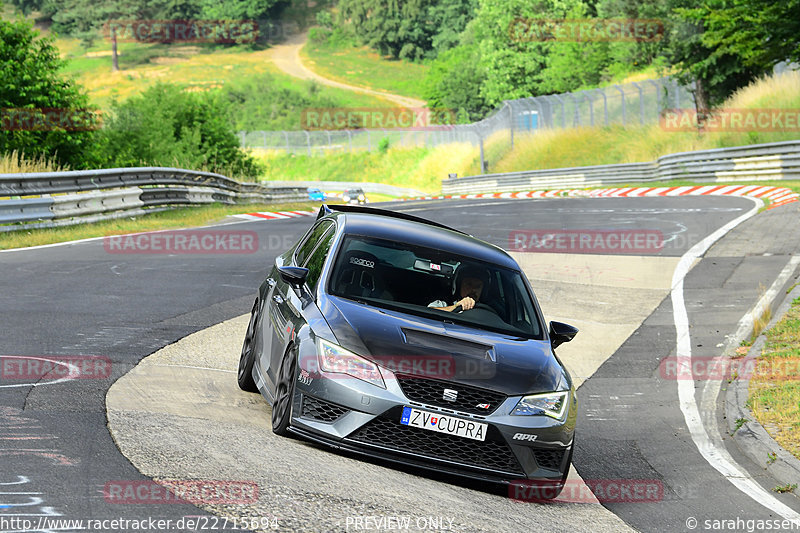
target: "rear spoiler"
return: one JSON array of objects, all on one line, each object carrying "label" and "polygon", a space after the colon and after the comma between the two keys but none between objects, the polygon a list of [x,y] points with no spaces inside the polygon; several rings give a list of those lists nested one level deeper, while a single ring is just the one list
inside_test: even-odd
[{"label": "rear spoiler", "polygon": [[342,204],[330,205],[322,204],[318,213],[317,218],[318,219],[335,212],[373,214],[421,223],[445,229],[459,233],[463,235],[469,235],[460,230],[447,226],[443,224],[405,213],[370,207]]}]

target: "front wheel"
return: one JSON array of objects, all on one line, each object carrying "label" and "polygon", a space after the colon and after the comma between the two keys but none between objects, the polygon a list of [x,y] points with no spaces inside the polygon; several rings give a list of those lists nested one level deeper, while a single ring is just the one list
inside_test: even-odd
[{"label": "front wheel", "polygon": [[295,388],[296,358],[294,350],[288,350],[285,355],[282,362],[275,396],[275,400],[272,406],[272,424],[273,432],[280,436],[289,436],[288,429],[291,417],[291,406]]}]

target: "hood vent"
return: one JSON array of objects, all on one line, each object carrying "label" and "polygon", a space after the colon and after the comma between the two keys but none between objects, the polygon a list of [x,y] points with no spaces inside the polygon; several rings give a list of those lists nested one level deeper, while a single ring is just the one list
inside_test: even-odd
[{"label": "hood vent", "polygon": [[438,334],[406,328],[402,328],[402,332],[404,336],[406,344],[416,346],[438,350],[451,354],[459,354],[483,360],[488,360],[496,362],[496,354],[493,346]]}]

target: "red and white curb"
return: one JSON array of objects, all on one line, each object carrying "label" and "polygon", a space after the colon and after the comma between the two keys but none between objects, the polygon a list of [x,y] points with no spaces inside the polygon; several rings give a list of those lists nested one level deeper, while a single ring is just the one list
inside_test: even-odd
[{"label": "red and white curb", "polygon": [[[518,192],[429,196],[401,199],[402,201],[421,200],[511,198],[537,198],[582,197],[586,198],[611,197],[700,196],[704,195],[717,196],[745,196],[771,200],[768,209],[799,201],[800,195],[785,187],[760,186],[756,185],[727,185],[725,186],[689,186],[667,187],[637,187],[594,189],[561,189]],[[232,217],[248,220],[275,220],[317,215],[318,211],[282,211],[278,212],[260,212],[236,215]]]},{"label": "red and white curb", "polygon": [[258,212],[246,214],[232,215],[233,217],[248,220],[276,220],[317,215],[318,211],[282,211],[280,212]]},{"label": "red and white curb", "polygon": [[430,196],[403,199],[404,201],[413,200],[466,199],[496,198],[541,198],[564,197],[642,197],[665,196],[698,196],[702,195],[723,196],[747,196],[771,200],[768,209],[798,201],[800,195],[784,187],[761,186],[755,185],[691,186],[667,187],[637,187],[594,189],[566,189],[540,190],[509,193],[491,193],[456,195]]}]

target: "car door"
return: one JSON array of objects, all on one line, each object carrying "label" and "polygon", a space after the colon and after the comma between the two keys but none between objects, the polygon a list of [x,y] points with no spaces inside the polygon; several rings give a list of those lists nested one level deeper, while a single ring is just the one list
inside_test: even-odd
[{"label": "car door", "polygon": [[[269,389],[274,392],[276,385],[281,362],[287,346],[293,335],[293,326],[298,317],[298,300],[291,286],[282,280],[278,271],[278,267],[283,265],[283,258],[278,258],[268,281],[273,286],[265,303],[267,314],[265,318],[268,322],[268,326],[264,332],[264,345],[260,353],[260,365]],[[329,240],[333,234],[334,224],[329,220],[322,220],[315,225],[285,264],[296,266],[304,266],[322,241]]]}]

